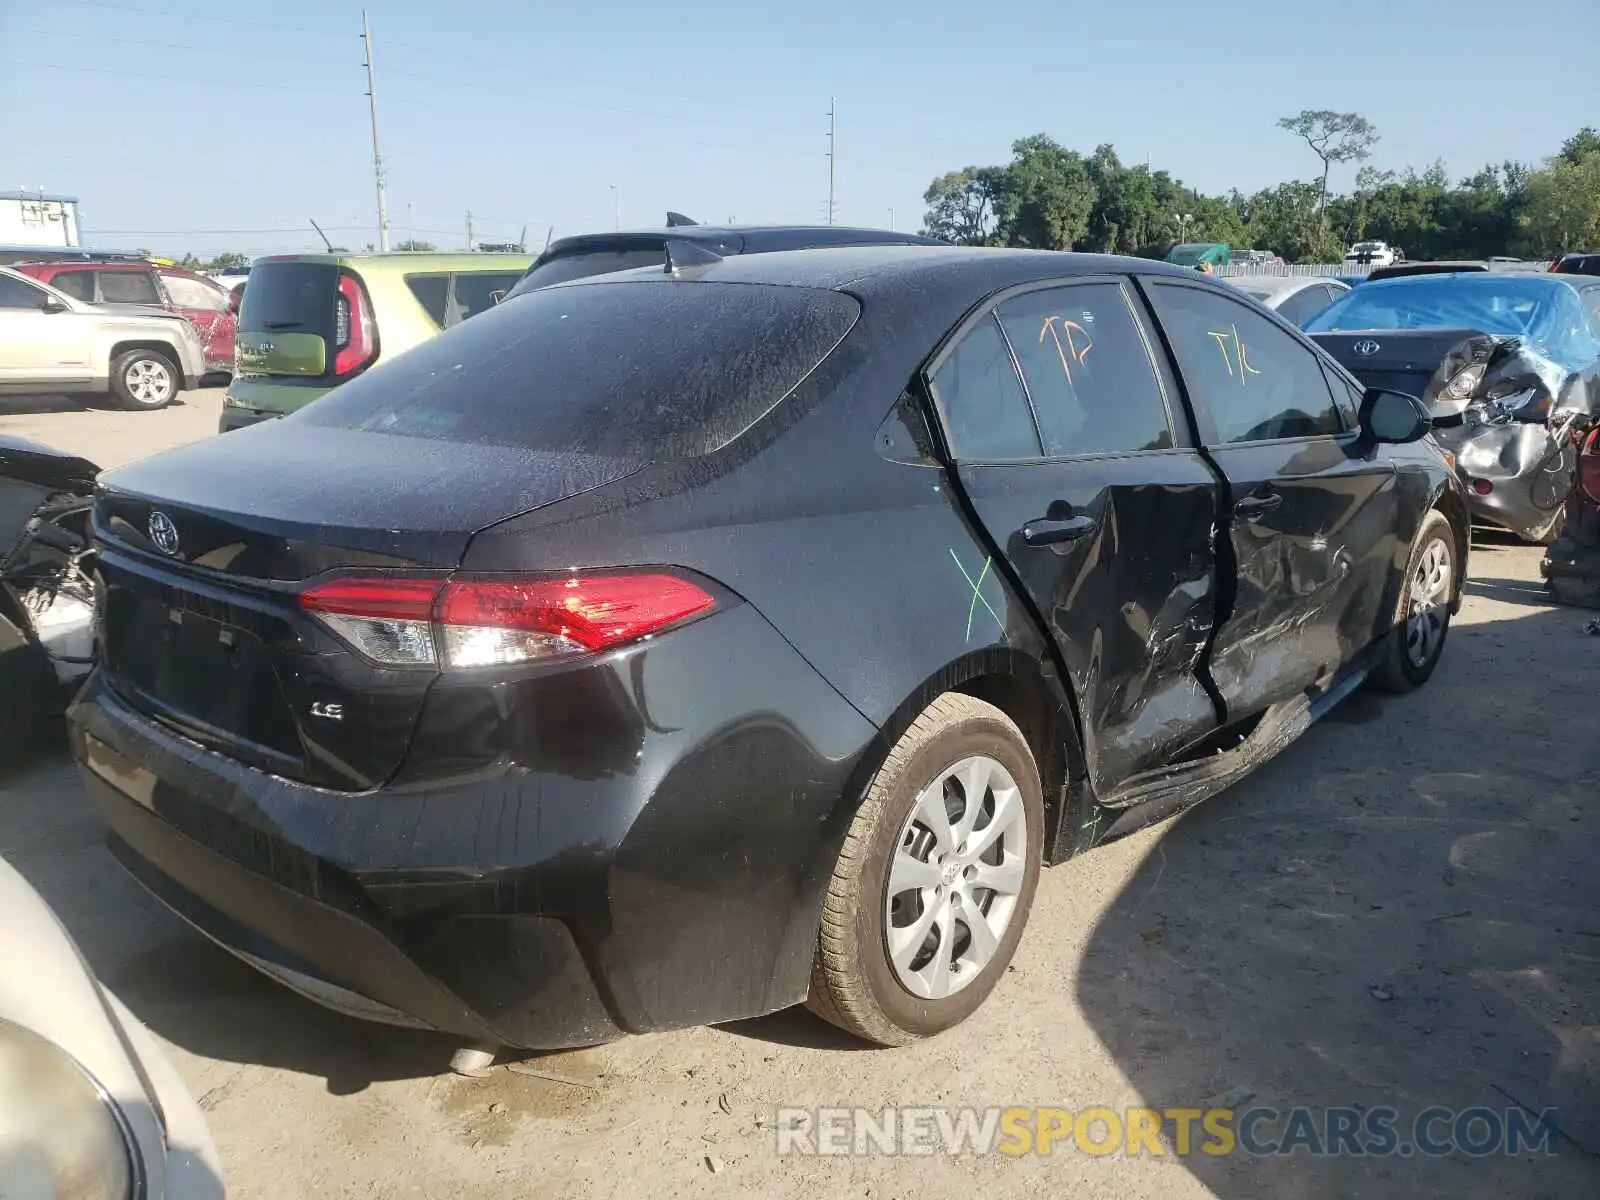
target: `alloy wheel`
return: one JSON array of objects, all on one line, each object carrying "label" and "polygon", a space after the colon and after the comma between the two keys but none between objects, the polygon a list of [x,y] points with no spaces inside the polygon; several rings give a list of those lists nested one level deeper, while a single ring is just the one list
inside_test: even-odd
[{"label": "alloy wheel", "polygon": [[124,380],[130,394],[141,404],[156,405],[163,403],[170,398],[173,386],[173,377],[170,368],[159,360],[143,358],[129,365],[125,372]]},{"label": "alloy wheel", "polygon": [[915,996],[927,1000],[943,1000],[976,980],[991,961],[1013,918],[1026,875],[1027,811],[1015,781],[1003,765],[985,755],[955,762],[919,794],[900,832],[888,873],[885,900],[885,936],[890,964],[899,983]]},{"label": "alloy wheel", "polygon": [[1443,638],[1448,617],[1453,571],[1450,550],[1442,540],[1436,539],[1429,543],[1416,563],[1409,585],[1410,591],[1406,618],[1405,643],[1407,658],[1415,668],[1426,666],[1436,654]]}]

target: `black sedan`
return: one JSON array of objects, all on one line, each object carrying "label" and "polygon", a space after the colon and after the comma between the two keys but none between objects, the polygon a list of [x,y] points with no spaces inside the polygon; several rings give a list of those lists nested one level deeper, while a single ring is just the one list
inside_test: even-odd
[{"label": "black sedan", "polygon": [[94,514],[104,586],[103,662],[72,709],[73,744],[124,865],[179,913],[253,964],[321,1002],[375,1019],[426,1025],[475,1044],[551,1048],[765,1013],[803,1001],[864,1038],[895,1045],[947,1028],[977,1009],[1002,975],[1023,931],[1041,867],[1186,808],[1268,759],[1365,678],[1399,692],[1427,681],[1439,659],[1467,563],[1463,496],[1413,397],[1362,390],[1297,331],[1220,282],[1144,260],[1035,252],[877,247],[750,255],[593,277],[520,295],[286,419],[175,450],[104,475]]},{"label": "black sedan", "polygon": [[1432,411],[1438,440],[1456,456],[1476,522],[1510,530],[1533,542],[1549,543],[1558,537],[1576,473],[1578,442],[1588,422],[1600,411],[1600,281],[1542,273],[1476,272],[1413,276],[1372,282],[1339,299],[1304,325],[1317,341],[1368,386],[1396,388],[1420,396]]}]

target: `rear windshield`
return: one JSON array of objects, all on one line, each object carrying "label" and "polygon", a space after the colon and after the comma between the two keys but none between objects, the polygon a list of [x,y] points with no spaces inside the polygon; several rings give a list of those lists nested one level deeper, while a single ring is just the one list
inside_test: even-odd
[{"label": "rear windshield", "polygon": [[306,332],[332,339],[339,268],[329,263],[284,261],[258,263],[251,272],[238,319],[238,329],[242,332]]},{"label": "rear windshield", "polygon": [[661,246],[581,251],[557,257],[536,265],[527,272],[517,286],[517,294],[554,284],[601,274],[652,266],[660,267],[665,265],[665,242]]},{"label": "rear windshield", "polygon": [[773,408],[823,360],[851,329],[861,310],[854,298],[832,291],[781,286],[659,280],[595,284],[536,291],[508,301],[335,390],[294,417],[314,425],[439,440],[602,455],[646,461],[698,457],[727,445]]}]

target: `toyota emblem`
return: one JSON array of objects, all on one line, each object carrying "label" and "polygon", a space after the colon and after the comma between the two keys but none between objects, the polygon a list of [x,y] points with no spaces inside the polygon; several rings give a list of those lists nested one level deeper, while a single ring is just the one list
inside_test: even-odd
[{"label": "toyota emblem", "polygon": [[158,510],[151,512],[147,527],[152,542],[163,552],[169,555],[178,555],[180,547],[178,532],[174,523],[168,515]]},{"label": "toyota emblem", "polygon": [[1369,357],[1377,353],[1381,347],[1376,341],[1369,339],[1365,339],[1355,343],[1353,349],[1356,354],[1365,357]]}]

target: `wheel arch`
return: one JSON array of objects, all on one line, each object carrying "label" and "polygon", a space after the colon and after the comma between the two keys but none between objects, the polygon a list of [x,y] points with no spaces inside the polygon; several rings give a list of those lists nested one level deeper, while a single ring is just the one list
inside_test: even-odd
[{"label": "wheel arch", "polygon": [[1015,648],[993,646],[961,655],[917,686],[884,722],[868,759],[870,766],[863,779],[860,792],[848,798],[852,809],[879,764],[920,713],[940,695],[954,692],[972,696],[1001,710],[1017,725],[1032,752],[1039,771],[1046,817],[1044,863],[1055,864],[1078,850],[1076,834],[1086,804],[1090,799],[1079,707],[1068,686],[1046,671],[1038,659]]},{"label": "wheel arch", "polygon": [[108,364],[108,370],[124,354],[137,350],[146,350],[157,354],[166,360],[176,374],[178,386],[176,390],[181,391],[184,373],[181,357],[175,347],[168,343],[155,339],[143,339],[135,338],[115,341],[111,347]]}]

